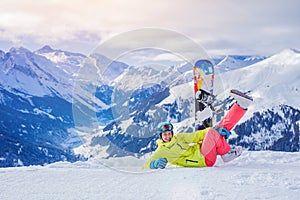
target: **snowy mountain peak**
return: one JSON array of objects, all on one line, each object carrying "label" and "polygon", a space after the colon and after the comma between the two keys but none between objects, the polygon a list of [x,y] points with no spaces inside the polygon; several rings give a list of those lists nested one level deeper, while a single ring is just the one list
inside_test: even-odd
[{"label": "snowy mountain peak", "polygon": [[277,54],[274,55],[265,60],[265,62],[271,64],[275,64],[278,66],[295,65],[296,65],[300,64],[300,51],[296,50],[297,49],[288,48],[283,50]]},{"label": "snowy mountain peak", "polygon": [[239,56],[227,55],[224,59],[217,64],[217,69],[221,72],[225,72],[237,69],[253,64],[262,60],[266,58],[262,57],[252,56]]},{"label": "snowy mountain peak", "polygon": [[12,47],[9,51],[9,53],[16,54],[20,54],[31,53],[30,50],[27,49],[23,47]]},{"label": "snowy mountain peak", "polygon": [[52,62],[56,64],[59,64],[67,73],[72,74],[77,73],[78,70],[80,65],[83,63],[86,58],[86,56],[82,54],[78,53],[74,53],[61,50],[56,50],[52,48],[48,45],[47,45],[34,52],[36,54],[44,57],[48,59]]},{"label": "snowy mountain peak", "polygon": [[28,49],[21,47],[17,48],[13,47],[15,48],[11,48],[8,53],[5,53],[1,55],[1,63],[0,68],[2,71],[2,73],[6,74],[12,69],[20,70],[26,72],[31,73],[28,71],[31,71],[30,62],[31,64],[30,58],[31,58],[33,54]]},{"label": "snowy mountain peak", "polygon": [[241,60],[236,59],[232,56],[228,55],[217,65],[224,65],[226,63],[231,64],[229,63],[234,64],[238,62],[241,62]]},{"label": "snowy mountain peak", "polygon": [[278,54],[285,53],[293,53],[300,54],[300,51],[296,49],[292,48],[288,48],[283,50]]},{"label": "snowy mountain peak", "polygon": [[292,50],[296,53],[300,53],[300,50],[294,49],[292,47],[291,51]]},{"label": "snowy mountain peak", "polygon": [[300,54],[300,51],[292,48],[287,48],[289,49],[285,49],[278,53],[278,55],[294,55],[297,54],[295,55]]},{"label": "snowy mountain peak", "polygon": [[55,50],[48,45],[45,45],[45,46],[35,52],[42,54],[43,53],[45,53],[54,52]]},{"label": "snowy mountain peak", "polygon": [[227,55],[224,59],[219,62],[218,65],[225,65],[223,64],[230,65],[228,64],[242,65],[239,67],[247,66],[245,65],[250,65],[263,60],[267,58],[264,56],[256,56],[250,55],[252,56],[247,55],[243,56],[239,55]]},{"label": "snowy mountain peak", "polygon": [[71,95],[69,91],[71,87],[70,78],[70,74],[66,73],[66,70],[60,69],[53,63],[44,57],[28,50],[22,47],[18,48],[11,48],[9,52],[5,56],[5,58],[1,61],[0,86],[11,92],[18,91],[27,94],[38,96],[50,95],[51,96],[54,94],[58,96],[63,96],[69,100]]}]

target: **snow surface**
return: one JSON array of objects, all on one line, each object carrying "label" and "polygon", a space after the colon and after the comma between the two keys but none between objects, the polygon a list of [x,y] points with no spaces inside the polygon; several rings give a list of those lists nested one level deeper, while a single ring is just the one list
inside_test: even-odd
[{"label": "snow surface", "polygon": [[245,152],[237,159],[229,163],[225,164],[218,160],[216,167],[208,168],[174,168],[170,167],[163,170],[157,170],[141,171],[142,160],[137,161],[132,158],[114,159],[110,160],[117,166],[121,166],[126,163],[127,165],[126,169],[110,168],[104,166],[100,160],[72,163],[62,162],[44,166],[38,166],[7,168],[0,168],[0,199],[29,199],[34,200],[39,199],[100,199],[102,200],[109,199],[203,199],[207,200],[214,199],[276,199],[280,200],[287,199],[299,199],[300,191],[300,153],[275,152],[267,151],[262,151],[258,152]]}]

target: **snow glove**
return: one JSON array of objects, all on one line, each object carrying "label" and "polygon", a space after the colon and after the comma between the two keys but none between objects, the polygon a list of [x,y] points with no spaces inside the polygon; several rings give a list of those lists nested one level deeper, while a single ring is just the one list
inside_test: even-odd
[{"label": "snow glove", "polygon": [[224,139],[228,139],[230,137],[231,133],[228,129],[222,127],[222,128],[217,129],[218,132],[226,138]]},{"label": "snow glove", "polygon": [[150,168],[153,169],[159,169],[157,168],[164,169],[166,167],[167,163],[168,162],[166,158],[160,158],[156,160],[153,160],[150,164]]}]

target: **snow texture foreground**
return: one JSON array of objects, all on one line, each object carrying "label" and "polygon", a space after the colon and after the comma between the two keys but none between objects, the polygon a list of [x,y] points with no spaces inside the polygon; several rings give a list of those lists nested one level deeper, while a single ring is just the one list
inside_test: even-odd
[{"label": "snow texture foreground", "polygon": [[300,193],[300,152],[293,153],[263,151],[259,152],[244,152],[241,157],[224,165],[219,159],[216,167],[210,168],[169,168],[162,170],[140,171],[140,167],[136,166],[132,166],[137,172],[124,172],[104,166],[94,161],[72,163],[57,163],[45,166],[37,166],[10,168],[4,168],[0,169],[0,199],[73,199],[177,199],[231,199],[299,199]]}]

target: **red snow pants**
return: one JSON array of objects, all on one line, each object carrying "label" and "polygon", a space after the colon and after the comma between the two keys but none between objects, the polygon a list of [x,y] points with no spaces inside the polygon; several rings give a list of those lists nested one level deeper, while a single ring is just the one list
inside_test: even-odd
[{"label": "red snow pants", "polygon": [[[201,146],[201,150],[200,150],[202,154],[205,158],[206,165],[210,167],[214,165],[216,161],[217,157],[217,154],[222,155],[226,154],[230,149],[230,146],[219,132],[213,128],[209,128],[208,131],[205,136]],[[217,126],[220,127],[226,128],[227,130],[231,131],[233,128],[246,112],[246,110],[242,109],[236,102],[229,111],[221,121],[219,122]]]}]

